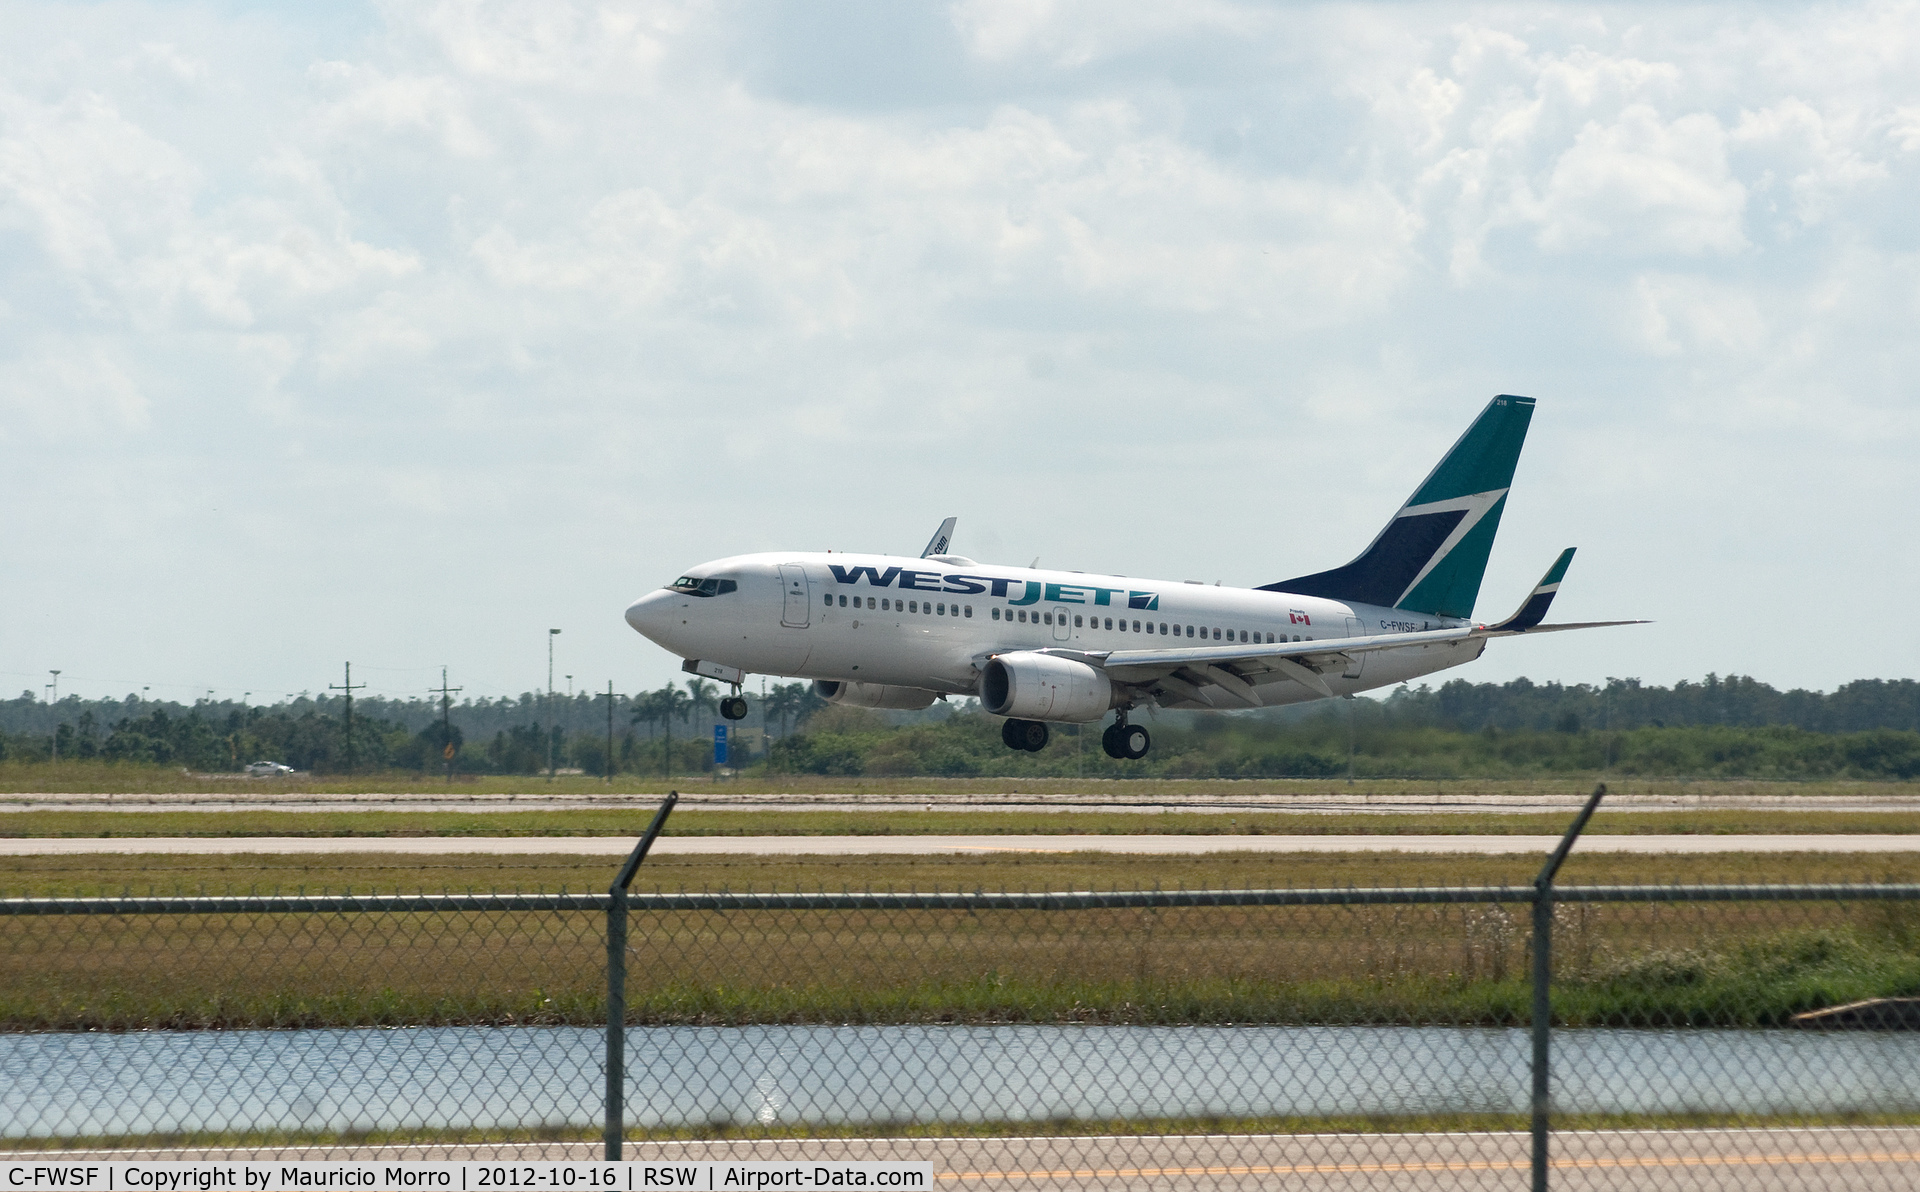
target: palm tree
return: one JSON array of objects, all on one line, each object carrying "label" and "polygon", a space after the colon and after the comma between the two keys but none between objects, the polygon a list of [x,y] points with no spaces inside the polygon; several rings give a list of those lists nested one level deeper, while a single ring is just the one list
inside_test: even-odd
[{"label": "palm tree", "polygon": [[649,728],[649,742],[651,746],[655,738],[657,727],[662,718],[656,692],[636,696],[630,701],[631,711],[630,718],[632,723],[646,723]]},{"label": "palm tree", "polygon": [[700,679],[694,679],[687,682],[688,694],[688,715],[697,714],[702,711],[717,712],[718,687],[714,684]]},{"label": "palm tree", "polygon": [[806,685],[802,683],[775,684],[765,699],[765,711],[778,718],[782,726],[781,736],[787,735],[789,725],[792,718],[802,708]]},{"label": "palm tree", "polygon": [[663,755],[663,776],[670,776],[671,760],[671,724],[674,718],[686,720],[689,714],[691,701],[687,693],[669,683],[650,697],[656,702],[665,732],[665,749]]}]

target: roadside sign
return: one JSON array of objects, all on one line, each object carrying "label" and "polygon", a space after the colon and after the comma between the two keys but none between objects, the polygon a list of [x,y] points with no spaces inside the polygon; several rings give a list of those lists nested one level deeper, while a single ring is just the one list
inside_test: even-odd
[{"label": "roadside sign", "polygon": [[715,765],[725,765],[728,760],[728,727],[723,724],[716,724],[714,728],[713,741],[713,757]]}]

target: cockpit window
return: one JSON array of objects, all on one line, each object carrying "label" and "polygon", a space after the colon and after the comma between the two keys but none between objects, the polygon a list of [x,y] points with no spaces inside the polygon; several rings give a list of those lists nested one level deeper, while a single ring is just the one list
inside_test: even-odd
[{"label": "cockpit window", "polygon": [[670,590],[700,597],[710,597],[731,593],[737,591],[737,580],[717,577],[699,578],[684,575],[668,586]]}]

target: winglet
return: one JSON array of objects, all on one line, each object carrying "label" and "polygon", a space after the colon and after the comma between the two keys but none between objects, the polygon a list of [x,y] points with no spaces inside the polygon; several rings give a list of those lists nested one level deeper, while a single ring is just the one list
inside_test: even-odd
[{"label": "winglet", "polygon": [[1519,632],[1535,627],[1543,621],[1556,594],[1561,581],[1569,566],[1576,549],[1570,547],[1563,551],[1515,613],[1502,622],[1488,627],[1489,631]]},{"label": "winglet", "polygon": [[947,517],[922,552],[921,559],[950,553],[950,542],[957,521],[957,517]]}]

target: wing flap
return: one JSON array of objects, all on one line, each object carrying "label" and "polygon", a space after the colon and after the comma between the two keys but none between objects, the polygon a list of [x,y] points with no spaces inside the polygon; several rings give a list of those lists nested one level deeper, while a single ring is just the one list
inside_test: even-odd
[{"label": "wing flap", "polygon": [[1126,678],[1131,671],[1167,673],[1184,666],[1197,668],[1245,661],[1294,660],[1333,655],[1347,656],[1359,652],[1460,641],[1486,635],[1487,631],[1473,625],[1448,629],[1299,642],[1139,650],[1119,650],[1106,653],[1091,652],[1084,656],[1117,678]]}]

